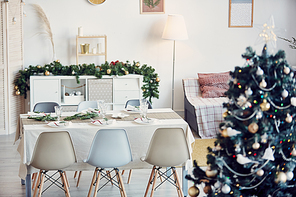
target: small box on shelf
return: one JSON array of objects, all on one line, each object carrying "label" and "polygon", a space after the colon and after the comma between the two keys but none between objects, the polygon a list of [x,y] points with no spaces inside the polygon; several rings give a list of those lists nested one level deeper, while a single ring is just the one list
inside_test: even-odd
[{"label": "small box on shelf", "polygon": [[64,96],[64,104],[73,105],[77,105],[82,101],[84,101],[84,95],[79,95],[81,96]]}]

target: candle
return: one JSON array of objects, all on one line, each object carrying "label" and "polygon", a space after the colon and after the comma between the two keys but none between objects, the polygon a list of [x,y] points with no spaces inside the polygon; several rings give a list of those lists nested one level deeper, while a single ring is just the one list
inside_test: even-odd
[{"label": "candle", "polygon": [[78,29],[78,36],[83,36],[83,29],[84,28],[80,27]]},{"label": "candle", "polygon": [[95,54],[97,53],[97,48],[93,47],[95,48],[92,48],[92,53]]},{"label": "candle", "polygon": [[98,43],[97,45],[97,49],[98,53],[101,53],[102,51],[101,47],[101,43]]}]

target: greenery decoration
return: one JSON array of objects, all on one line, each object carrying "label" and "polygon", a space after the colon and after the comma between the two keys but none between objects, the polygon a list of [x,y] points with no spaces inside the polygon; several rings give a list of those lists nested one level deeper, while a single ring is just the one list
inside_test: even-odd
[{"label": "greenery decoration", "polygon": [[87,119],[90,119],[96,117],[98,117],[98,113],[94,112],[87,112],[86,114],[82,113],[78,113],[72,116],[67,117],[62,120],[70,121],[68,120],[79,119],[83,120]]},{"label": "greenery decoration", "polygon": [[121,76],[131,74],[136,74],[143,75],[143,85],[141,88],[143,92],[143,98],[149,98],[150,103],[152,98],[159,98],[159,90],[158,90],[160,79],[154,68],[145,64],[141,66],[139,62],[135,62],[131,63],[128,61],[125,63],[117,61],[109,63],[107,61],[99,66],[94,64],[84,64],[64,66],[58,60],[43,66],[39,65],[35,66],[30,65],[29,67],[19,71],[18,75],[14,83],[15,87],[15,95],[23,95],[26,99],[27,95],[27,91],[30,89],[29,82],[30,76],[37,75],[43,75],[48,76],[50,72],[52,75],[75,76],[78,84],[80,83],[79,76],[84,75],[91,75],[101,79],[103,75],[114,75]]},{"label": "greenery decoration", "polygon": [[28,119],[33,119],[39,121],[53,121],[57,120],[57,117],[53,117],[49,114],[44,116],[39,116],[35,117],[33,116],[29,116]]},{"label": "greenery decoration", "polygon": [[289,46],[291,49],[296,49],[296,40],[293,36],[291,40],[290,40],[286,38],[279,37],[279,38],[284,40],[285,41],[290,43]]}]

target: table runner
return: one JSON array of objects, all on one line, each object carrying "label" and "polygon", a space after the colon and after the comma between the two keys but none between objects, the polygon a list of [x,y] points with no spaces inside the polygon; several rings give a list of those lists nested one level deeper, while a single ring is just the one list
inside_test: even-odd
[{"label": "table runner", "polygon": [[[181,119],[181,117],[175,112],[166,112],[162,113],[150,113],[146,116],[149,118],[162,119]],[[133,113],[128,116],[129,117],[119,118],[112,118],[112,116],[111,114],[107,114],[106,117],[108,119],[116,119],[116,121],[132,121],[136,118],[140,118],[141,117],[139,113]],[[51,121],[46,122],[42,121],[37,121],[33,119],[22,118],[22,124],[25,125],[31,125],[46,124]],[[90,121],[90,119],[83,120],[77,119],[71,120],[72,123],[89,123]],[[102,119],[102,117],[95,117],[94,120],[98,119]],[[66,116],[62,117],[61,119],[65,118]]]}]

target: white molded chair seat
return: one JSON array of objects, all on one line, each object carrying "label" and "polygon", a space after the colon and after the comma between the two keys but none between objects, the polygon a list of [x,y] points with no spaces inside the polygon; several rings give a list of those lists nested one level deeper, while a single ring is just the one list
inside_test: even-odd
[{"label": "white molded chair seat", "polygon": [[[158,128],[154,133],[150,142],[150,144],[147,152],[146,157],[140,159],[154,166],[153,167],[148,183],[144,197],[146,197],[149,190],[150,184],[152,184],[151,197],[153,196],[155,190],[155,185],[157,178],[164,177],[164,181],[162,181],[156,188],[158,188],[163,182],[168,180],[171,183],[177,188],[177,192],[179,197],[183,197],[183,194],[175,168],[175,166],[181,165],[189,159],[190,159],[190,154],[188,146],[183,129],[181,128]],[[172,169],[172,174],[168,176],[166,172],[164,173],[159,170],[163,167],[170,167],[167,171]],[[173,176],[174,180],[169,177]]]},{"label": "white molded chair seat", "polygon": [[[40,169],[38,180],[34,192],[34,197],[37,193],[38,187],[39,185],[39,192],[38,196],[41,196],[45,177],[49,177],[49,181],[52,178],[45,173],[51,170],[56,170],[60,173],[60,177],[62,181],[61,185],[65,192],[66,196],[70,197],[70,194],[68,188],[67,180],[63,171],[61,170],[67,167],[76,162],[76,157],[74,149],[70,135],[67,131],[57,131],[55,132],[44,132],[40,134],[36,142],[33,153],[32,160],[30,166],[35,168]],[[52,183],[56,185],[58,183]]]},{"label": "white molded chair seat", "polygon": [[[125,105],[125,107],[126,109],[128,105],[135,106],[140,106],[140,100],[138,99],[131,99],[127,101]],[[147,100],[148,105],[148,109],[152,109],[152,106],[149,100]]]},{"label": "white molded chair seat", "polygon": [[55,111],[54,107],[57,106],[58,106],[60,105],[56,102],[39,102],[35,104],[33,110],[33,112],[39,112],[50,113],[54,113]]},{"label": "white molded chair seat", "polygon": [[97,101],[82,101],[78,104],[77,108],[77,112],[82,112],[80,111],[90,108],[94,108],[92,109],[98,108]]},{"label": "white molded chair seat", "polygon": [[[117,167],[125,165],[132,161],[132,156],[129,142],[127,134],[124,129],[102,129],[97,131],[97,132],[92,143],[88,157],[85,162],[91,165],[96,167],[90,187],[88,197],[90,196],[92,191],[93,185],[95,185],[94,197],[100,189],[98,189],[101,173],[110,183],[117,184],[117,186],[120,190],[121,196],[124,197],[126,196],[126,194],[122,180],[121,175]],[[111,168],[115,171],[118,182],[111,177],[110,172],[104,173],[104,168]],[[105,183],[102,187],[104,187]]]}]

